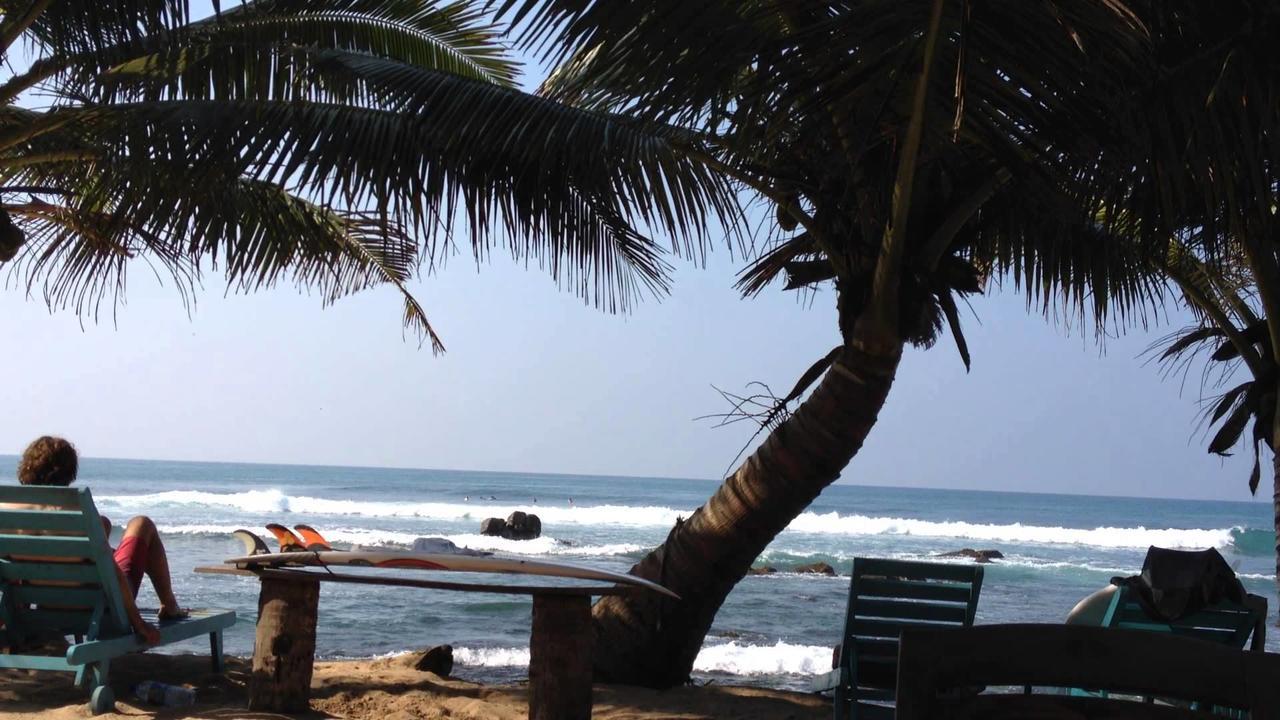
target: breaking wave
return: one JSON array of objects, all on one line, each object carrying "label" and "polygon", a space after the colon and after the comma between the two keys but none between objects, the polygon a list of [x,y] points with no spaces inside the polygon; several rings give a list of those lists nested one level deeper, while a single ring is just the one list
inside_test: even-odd
[{"label": "breaking wave", "polygon": [[[830,670],[832,653],[831,647],[790,644],[779,640],[775,645],[748,645],[735,642],[704,646],[695,660],[694,671],[742,676],[811,675],[820,674]],[[526,648],[460,648],[452,650],[455,662],[465,666],[492,667],[528,667],[530,651]]]},{"label": "breaking wave", "polygon": [[[472,521],[488,517],[503,517],[516,510],[535,511],[546,526],[669,527],[691,511],[659,506],[599,505],[595,506],[507,505],[491,503],[399,502],[354,501],[289,495],[273,489],[228,493],[196,491],[171,491],[144,495],[100,497],[103,507],[139,512],[161,509],[197,510],[212,508],[277,519],[282,513],[308,517],[415,518],[438,521]],[[849,514],[806,512],[794,519],[787,532],[823,536],[889,536],[956,539],[998,543],[1079,545],[1106,548],[1144,549],[1152,545],[1173,548],[1231,548],[1247,555],[1262,555],[1271,551],[1264,531],[1240,528],[1194,529],[1131,527],[1077,528],[1021,524],[991,524]],[[379,530],[335,529],[333,538],[349,542],[411,542],[416,535]],[[508,548],[500,540],[465,534],[460,545],[505,551],[542,552],[524,543]],[[571,550],[547,549],[551,554],[576,554]],[[624,553],[637,551],[633,546],[618,546]],[[356,538],[359,533],[368,533],[368,537]]]},{"label": "breaking wave", "polygon": [[[594,557],[633,555],[648,550],[646,546],[630,543],[621,543],[594,545],[571,545],[545,535],[533,540],[511,540],[474,534],[440,535],[460,547],[508,554],[533,555],[590,556]],[[320,528],[326,539],[333,543],[373,547],[390,546],[400,549],[409,549],[416,538],[428,536],[427,534],[340,527],[336,528]],[[168,534],[230,537],[231,533],[242,526],[201,524],[160,524],[161,532]],[[275,541],[263,532],[258,532],[273,546]]]}]

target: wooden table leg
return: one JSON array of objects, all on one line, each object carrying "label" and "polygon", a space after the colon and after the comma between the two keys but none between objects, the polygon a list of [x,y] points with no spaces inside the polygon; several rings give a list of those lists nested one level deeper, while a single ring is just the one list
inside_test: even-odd
[{"label": "wooden table leg", "polygon": [[310,685],[313,671],[320,582],[263,578],[261,584],[252,669],[249,687],[248,710],[293,713],[308,711]]},{"label": "wooden table leg", "polygon": [[590,609],[590,597],[583,595],[535,595],[533,599],[533,610],[529,673],[529,720],[590,720],[592,706],[592,652],[594,640]]}]

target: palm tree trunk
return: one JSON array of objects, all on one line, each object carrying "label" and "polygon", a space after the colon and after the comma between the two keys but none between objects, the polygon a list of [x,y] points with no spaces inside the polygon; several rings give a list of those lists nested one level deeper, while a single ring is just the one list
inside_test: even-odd
[{"label": "palm tree trunk", "polygon": [[[1273,462],[1273,502],[1275,538],[1275,566],[1277,591],[1280,595],[1280,406],[1273,422],[1273,450],[1272,454]],[[1276,614],[1276,625],[1280,628],[1280,608],[1275,608]],[[1280,405],[1280,396],[1277,401]]]},{"label": "palm tree trunk", "polygon": [[872,427],[892,385],[903,347],[900,341],[874,350],[846,345],[816,389],[721,486],[709,501],[672,529],[663,545],[650,553],[630,572],[666,585],[681,596],[679,602],[653,593],[602,598],[592,609],[596,636],[595,676],[596,680],[666,688],[686,681],[714,617],[726,597],[767,545],[835,479],[858,451]]}]

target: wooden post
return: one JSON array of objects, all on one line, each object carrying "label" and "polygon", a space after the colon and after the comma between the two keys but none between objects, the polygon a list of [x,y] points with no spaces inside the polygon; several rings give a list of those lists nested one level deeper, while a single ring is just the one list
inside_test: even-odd
[{"label": "wooden post", "polygon": [[319,582],[315,580],[290,580],[263,578],[261,582],[252,671],[249,686],[248,710],[293,713],[308,711],[314,658],[319,596]]},{"label": "wooden post", "polygon": [[529,720],[590,720],[592,705],[592,650],[594,642],[589,595],[554,595],[534,594],[529,673]]}]

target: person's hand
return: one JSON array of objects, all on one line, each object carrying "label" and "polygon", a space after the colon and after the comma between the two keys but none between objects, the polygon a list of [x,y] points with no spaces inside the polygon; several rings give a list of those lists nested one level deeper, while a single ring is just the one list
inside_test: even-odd
[{"label": "person's hand", "polygon": [[154,646],[159,644],[161,639],[159,630],[154,626],[140,619],[134,628],[135,632],[143,641],[148,646]]}]

